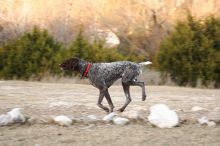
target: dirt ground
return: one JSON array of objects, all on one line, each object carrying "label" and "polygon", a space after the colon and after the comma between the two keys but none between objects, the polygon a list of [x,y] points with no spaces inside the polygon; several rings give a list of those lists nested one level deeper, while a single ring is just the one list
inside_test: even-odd
[{"label": "dirt ground", "polygon": [[[158,86],[146,86],[146,90],[148,94],[147,101],[141,102],[141,89],[137,87],[131,87],[132,102],[127,108],[125,112],[133,110],[141,110],[146,112],[146,118],[149,113],[149,107],[158,103],[163,103],[167,105],[172,109],[176,110],[182,120],[186,119],[189,120],[177,127],[170,129],[162,129],[151,126],[148,122],[132,122],[126,126],[121,126],[110,124],[84,124],[76,123],[68,127],[64,127],[52,124],[43,124],[39,123],[31,125],[25,124],[0,127],[0,146],[114,146],[176,146],[174,145],[183,146],[189,145],[192,146],[220,146],[220,126],[218,123],[216,127],[201,126],[197,124],[196,119],[202,116],[206,116],[208,111],[193,113],[190,111],[193,106],[200,106],[209,110],[213,109],[220,106],[220,90],[214,89],[197,89],[176,87]],[[13,108],[20,107],[25,115],[38,118],[52,116],[65,115],[77,118],[90,115],[94,115],[102,117],[107,114],[96,106],[98,95],[98,90],[90,85],[63,83],[46,83],[34,82],[12,81],[0,81],[0,114],[6,113]],[[116,109],[123,105],[125,97],[121,86],[112,86],[110,89],[110,94],[115,105]],[[65,106],[52,106],[58,102],[69,103]]]}]

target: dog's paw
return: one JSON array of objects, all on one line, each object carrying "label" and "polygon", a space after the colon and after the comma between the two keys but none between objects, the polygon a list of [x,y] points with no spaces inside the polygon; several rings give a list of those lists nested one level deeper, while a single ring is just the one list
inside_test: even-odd
[{"label": "dog's paw", "polygon": [[110,111],[106,106],[104,109],[108,114]]},{"label": "dog's paw", "polygon": [[145,95],[142,96],[142,101],[145,101],[147,96]]},{"label": "dog's paw", "polygon": [[121,108],[116,111],[120,112],[123,112],[124,110],[125,109]]}]

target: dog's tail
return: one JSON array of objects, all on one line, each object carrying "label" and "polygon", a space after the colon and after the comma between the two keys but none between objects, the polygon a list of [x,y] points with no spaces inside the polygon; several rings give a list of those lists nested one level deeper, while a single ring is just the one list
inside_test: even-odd
[{"label": "dog's tail", "polygon": [[139,65],[143,66],[152,64],[152,62],[148,61],[144,62],[139,63]]}]

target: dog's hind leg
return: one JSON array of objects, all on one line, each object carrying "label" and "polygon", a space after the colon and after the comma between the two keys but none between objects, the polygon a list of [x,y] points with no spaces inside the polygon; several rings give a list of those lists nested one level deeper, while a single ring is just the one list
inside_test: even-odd
[{"label": "dog's hind leg", "polygon": [[107,112],[109,112],[109,109],[106,107],[102,105],[102,102],[105,95],[105,91],[104,91],[100,89],[100,92],[98,101],[97,106],[101,108]]},{"label": "dog's hind leg", "polygon": [[131,101],[130,90],[129,92],[130,88],[130,85],[122,82],[123,89],[126,97],[126,99],[125,104],[117,111],[123,112],[127,106]]},{"label": "dog's hind leg", "polygon": [[136,86],[140,86],[142,89],[142,100],[143,102],[146,98],[145,86],[144,82],[140,82],[135,80],[131,82],[130,85]]}]

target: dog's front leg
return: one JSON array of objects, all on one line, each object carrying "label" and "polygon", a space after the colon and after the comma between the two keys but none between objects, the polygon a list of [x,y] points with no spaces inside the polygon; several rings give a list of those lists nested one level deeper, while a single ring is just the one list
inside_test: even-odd
[{"label": "dog's front leg", "polygon": [[127,106],[131,101],[130,90],[129,92],[130,86],[130,85],[123,83],[122,82],[123,89],[126,97],[126,101],[125,104],[117,111],[123,112]]},{"label": "dog's front leg", "polygon": [[107,112],[109,112],[109,109],[106,107],[102,105],[102,102],[105,95],[105,91],[100,89],[100,92],[98,101],[97,106],[101,108]]},{"label": "dog's front leg", "polygon": [[111,99],[110,95],[108,91],[108,89],[106,89],[105,92],[105,96],[108,103],[110,107],[110,112],[113,112],[114,106]]}]

